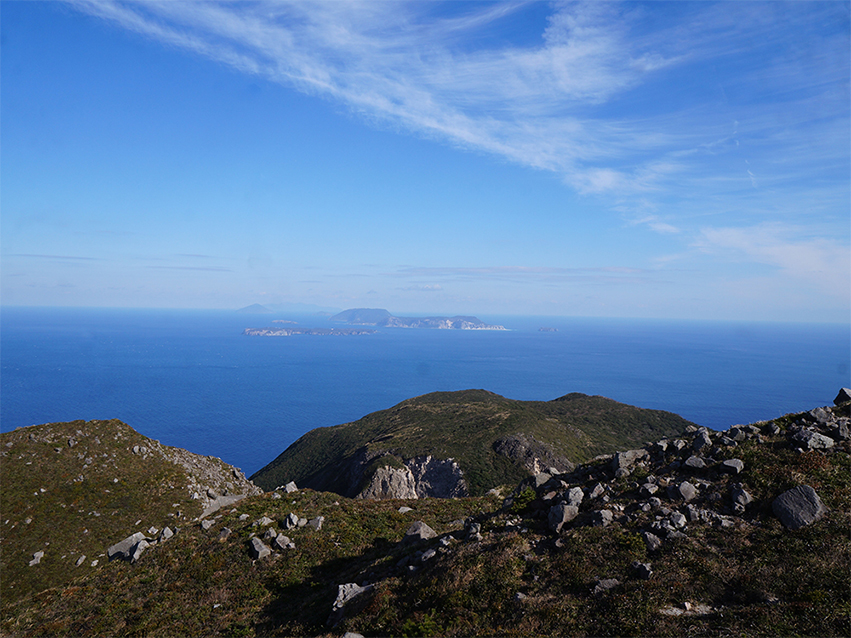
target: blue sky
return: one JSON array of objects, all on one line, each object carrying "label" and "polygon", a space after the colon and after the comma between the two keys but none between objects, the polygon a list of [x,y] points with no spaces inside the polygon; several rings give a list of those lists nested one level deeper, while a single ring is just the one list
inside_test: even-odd
[{"label": "blue sky", "polygon": [[2,304],[11,305],[236,308],[253,303],[386,308],[396,313],[520,314],[848,322],[851,311],[851,97],[849,93],[849,2],[464,3],[334,2],[1,2],[2,34],[2,209]]}]

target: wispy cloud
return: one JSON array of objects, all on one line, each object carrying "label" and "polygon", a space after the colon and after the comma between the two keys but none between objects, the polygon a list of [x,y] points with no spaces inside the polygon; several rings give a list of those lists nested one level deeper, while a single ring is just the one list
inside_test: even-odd
[{"label": "wispy cloud", "polygon": [[[518,2],[445,6],[437,3],[363,2],[124,2],[116,0],[69,0],[76,8],[172,46],[184,48],[242,71],[343,103],[362,117],[557,173],[581,193],[633,193],[650,191],[683,170],[684,153],[707,146],[716,138],[706,110],[691,105],[654,108],[632,116],[620,103],[631,91],[685,65],[711,62],[752,51],[756,45],[789,36],[782,27],[805,11],[795,6],[682,3],[676,20],[653,25],[644,10],[609,2],[556,3],[536,42],[508,43],[487,39],[530,3]],[[802,61],[784,57],[763,68],[756,65],[723,82],[739,83],[765,82],[772,90],[821,95],[847,72],[847,66],[830,58],[843,43],[827,42],[819,56]]]},{"label": "wispy cloud", "polygon": [[731,260],[752,261],[779,269],[792,278],[809,283],[824,294],[845,299],[851,286],[851,248],[837,241],[822,237],[808,237],[807,229],[778,223],[767,223],[756,226],[742,227],[704,228],[693,246],[704,252],[719,254]]}]

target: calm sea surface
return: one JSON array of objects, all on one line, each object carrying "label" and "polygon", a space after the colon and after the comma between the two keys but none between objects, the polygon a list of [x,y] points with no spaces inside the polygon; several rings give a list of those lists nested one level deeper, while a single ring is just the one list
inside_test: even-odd
[{"label": "calm sea surface", "polygon": [[[0,313],[0,430],[54,421],[119,418],[146,436],[198,453],[217,456],[251,474],[262,467],[308,430],[350,421],[429,391],[483,388],[517,400],[550,400],[571,392],[602,395],[637,406],[672,411],[699,424],[718,429],[830,404],[840,387],[851,387],[851,332],[848,325],[672,322],[629,320],[481,316],[482,320],[512,328],[507,332],[386,329],[369,336],[334,336],[248,337],[241,334],[245,327],[266,327],[276,318],[296,320],[305,327],[328,327],[325,318],[287,315],[240,315],[235,312],[4,308]],[[543,326],[557,328],[558,332],[538,332]]]}]

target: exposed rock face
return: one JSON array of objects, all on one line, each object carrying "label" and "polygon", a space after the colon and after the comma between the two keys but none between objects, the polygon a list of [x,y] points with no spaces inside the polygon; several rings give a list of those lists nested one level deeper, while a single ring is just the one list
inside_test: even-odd
[{"label": "exposed rock face", "polygon": [[552,467],[556,468],[559,472],[572,472],[575,466],[568,459],[554,454],[550,447],[530,436],[520,433],[501,438],[494,442],[494,451],[499,454],[519,463],[532,474],[539,474],[542,470]]},{"label": "exposed rock face", "polygon": [[376,470],[367,486],[356,498],[378,500],[399,498],[404,499],[414,499],[418,498],[415,480],[409,467],[397,468],[385,466]]},{"label": "exposed rock face", "polygon": [[354,498],[365,499],[413,499],[431,497],[446,498],[459,497],[468,495],[467,485],[463,477],[463,473],[457,463],[451,459],[437,459],[431,456],[426,456],[406,460],[402,468],[387,466],[376,468],[366,487]]}]

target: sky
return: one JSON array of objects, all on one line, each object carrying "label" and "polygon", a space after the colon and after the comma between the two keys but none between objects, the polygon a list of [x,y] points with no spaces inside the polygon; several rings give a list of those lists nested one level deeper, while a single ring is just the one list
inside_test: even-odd
[{"label": "sky", "polygon": [[4,2],[0,4],[0,301],[4,305],[187,308],[239,308],[253,303],[385,308],[396,314],[531,315],[821,322],[851,322],[851,5],[847,2],[342,2],[126,2],[120,1]]}]

